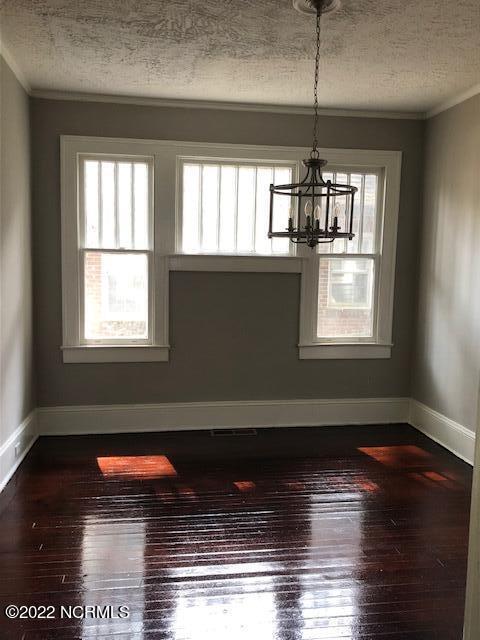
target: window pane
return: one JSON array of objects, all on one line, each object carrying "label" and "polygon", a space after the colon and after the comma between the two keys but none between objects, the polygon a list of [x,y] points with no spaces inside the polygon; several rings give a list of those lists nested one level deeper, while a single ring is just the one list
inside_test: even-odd
[{"label": "window pane", "polygon": [[[347,184],[357,187],[358,190],[354,198],[353,230],[354,236],[353,240],[339,239],[331,243],[320,244],[317,252],[322,254],[337,253],[346,253],[350,254],[363,253],[376,253],[375,239],[378,190],[378,176],[372,173],[350,172],[324,172],[323,177],[325,181],[329,179],[334,183]],[[350,198],[332,198],[331,210],[332,214],[331,220],[333,220],[333,215],[337,215],[339,224],[343,231],[347,229],[349,220]]]},{"label": "window pane", "polygon": [[[275,197],[274,203],[273,218],[273,228],[276,230],[282,230],[287,228],[291,204],[291,198],[284,196]],[[288,254],[290,250],[290,240],[287,238],[272,238],[272,252],[276,254]],[[292,180],[292,170],[289,168],[275,168],[274,184],[289,184]]]},{"label": "window pane", "polygon": [[[353,228],[354,237],[352,241],[347,241],[347,253],[356,253],[360,252],[362,233],[361,235],[362,223],[362,203],[364,192],[364,184],[365,176],[360,174],[350,174],[350,184],[358,189],[357,193],[355,194],[354,201]],[[350,208],[350,200],[347,201]]]},{"label": "window pane", "polygon": [[233,253],[235,249],[236,215],[237,195],[237,176],[238,168],[231,166],[222,166],[221,172],[220,209],[219,251]]},{"label": "window pane", "polygon": [[115,229],[115,162],[100,162],[101,170],[101,236],[100,247],[105,248],[116,248]]},{"label": "window pane", "polygon": [[111,253],[91,252],[86,251],[85,256],[84,274],[85,280],[85,338],[92,340],[115,339],[146,339],[148,335],[148,260],[146,254]]},{"label": "window pane", "polygon": [[255,184],[256,172],[255,168],[249,167],[239,167],[238,190],[238,206],[237,229],[237,250],[241,253],[248,253],[253,251],[254,245],[255,201],[256,203],[255,192]]},{"label": "window pane", "polygon": [[217,237],[219,220],[219,167],[212,165],[204,165],[203,170],[202,195],[202,218],[201,222],[202,236],[202,243],[201,245],[202,251],[207,253],[214,252],[218,249]]},{"label": "window pane", "polygon": [[136,163],[133,165],[134,169],[134,247],[137,249],[145,249],[149,248],[149,238],[148,219],[149,199],[148,166],[143,163]]},{"label": "window pane", "polygon": [[85,248],[123,248],[133,248],[144,249],[149,248],[149,212],[150,206],[149,183],[149,167],[147,162],[132,162],[109,160],[84,160],[84,190]]},{"label": "window pane", "polygon": [[84,197],[85,205],[85,242],[86,246],[95,247],[99,247],[99,163],[96,161],[86,161],[84,167]]},{"label": "window pane", "polygon": [[[262,255],[279,254],[290,254],[290,242],[285,239],[268,239],[269,206],[270,200],[269,185],[273,182],[289,183],[292,178],[292,169],[288,167],[278,167],[262,163],[254,166],[248,166],[226,162],[225,164],[189,163],[183,166],[183,185],[182,252],[187,253],[254,253]],[[288,198],[278,198],[279,202],[275,204],[274,215],[281,228],[287,225],[290,202]]]},{"label": "window pane", "polygon": [[270,195],[269,188],[270,184],[274,182],[274,172],[272,168],[266,168],[260,167],[257,171],[256,206],[255,250],[259,254],[270,254],[272,250],[272,240],[268,238]]},{"label": "window pane", "polygon": [[119,229],[118,233],[119,247],[124,248],[133,248],[132,238],[132,167],[131,163],[122,162],[118,164],[118,221]]},{"label": "window pane", "polygon": [[183,204],[182,231],[182,248],[185,253],[197,253],[200,249],[200,217],[201,169],[200,165],[184,165],[183,178],[183,194],[182,198]]},{"label": "window pane", "polygon": [[365,175],[365,185],[363,217],[363,221],[362,248],[362,252],[367,253],[373,253],[375,250],[375,238],[376,216],[377,200],[378,180],[377,175]]},{"label": "window pane", "polygon": [[[348,224],[347,207],[350,203],[346,197],[333,198],[331,213],[331,224],[335,216],[338,218],[338,224],[342,232],[348,231]],[[350,242],[346,239],[342,238],[341,239],[337,239],[331,244],[333,253],[343,253],[347,251],[347,244]],[[350,175],[345,173],[336,173],[334,176],[334,183],[341,184],[349,184]]]},{"label": "window pane", "polygon": [[356,259],[328,258],[320,258],[319,265],[319,280],[318,303],[317,334],[319,338],[364,337],[373,336],[374,263],[374,259]]}]

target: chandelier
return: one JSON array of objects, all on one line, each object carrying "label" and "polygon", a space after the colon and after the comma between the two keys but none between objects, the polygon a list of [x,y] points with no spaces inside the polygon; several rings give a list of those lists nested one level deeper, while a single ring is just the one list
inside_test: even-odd
[{"label": "chandelier", "polygon": [[[322,171],[328,161],[321,159],[317,146],[318,142],[318,88],[321,38],[321,14],[338,7],[338,0],[293,0],[294,7],[305,13],[314,13],[316,17],[316,49],[314,83],[313,124],[313,143],[309,158],[302,161],[307,173],[301,182],[281,185],[270,185],[269,238],[278,237],[289,238],[293,243],[306,244],[313,249],[317,244],[331,242],[339,238],[354,239],[353,228],[354,196],[357,191],[356,187],[346,184],[339,184],[323,178]],[[276,196],[290,197],[290,203],[287,226],[282,230],[274,230],[273,225]]]}]

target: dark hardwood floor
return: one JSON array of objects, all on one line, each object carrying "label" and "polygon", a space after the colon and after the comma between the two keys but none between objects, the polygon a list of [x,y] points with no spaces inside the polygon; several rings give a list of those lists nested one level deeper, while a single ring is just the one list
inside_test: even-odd
[{"label": "dark hardwood floor", "polygon": [[[471,474],[469,467],[408,426],[264,430],[255,435],[212,436],[207,432],[40,438],[0,498],[0,562],[1,639],[88,638],[186,640],[322,640],[326,639],[461,640]],[[8,605],[50,606],[56,618],[47,620],[7,619],[3,610]],[[91,618],[102,613],[117,615],[120,605],[129,606],[129,618]],[[72,619],[60,615],[61,604],[80,617]],[[114,608],[84,611],[84,605]]]}]

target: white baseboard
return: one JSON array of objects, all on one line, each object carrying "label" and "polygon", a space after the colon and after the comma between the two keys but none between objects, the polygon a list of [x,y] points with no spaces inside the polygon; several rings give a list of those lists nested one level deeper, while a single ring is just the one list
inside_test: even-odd
[{"label": "white baseboard", "polygon": [[0,491],[2,491],[17,469],[31,448],[38,437],[37,430],[36,412],[34,409],[22,423],[11,435],[0,448]]},{"label": "white baseboard", "polygon": [[436,442],[444,447],[463,460],[472,465],[474,460],[475,440],[475,433],[471,431],[462,425],[454,421],[424,404],[412,399],[411,402],[409,423],[413,426]]},{"label": "white baseboard", "polygon": [[103,433],[186,430],[216,428],[313,426],[371,424],[387,424],[407,422],[410,402],[408,398],[377,398],[373,399],[338,399],[206,402],[128,405],[64,406],[37,409],[39,435],[99,434]]},{"label": "white baseboard", "polygon": [[61,435],[194,430],[214,428],[324,426],[408,423],[468,463],[473,464],[475,441],[475,434],[468,429],[416,400],[405,398],[370,398],[366,399],[340,399],[202,402],[124,405],[65,406],[39,408],[31,413],[0,448],[0,491],[4,488],[23,460],[39,435]]}]

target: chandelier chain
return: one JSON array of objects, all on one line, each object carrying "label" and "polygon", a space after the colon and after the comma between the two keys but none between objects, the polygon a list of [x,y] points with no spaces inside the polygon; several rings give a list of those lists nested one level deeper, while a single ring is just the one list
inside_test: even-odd
[{"label": "chandelier chain", "polygon": [[316,50],[315,67],[314,90],[314,113],[313,136],[312,157],[318,157],[319,153],[317,149],[318,143],[318,95],[319,73],[321,38],[321,23],[322,3],[321,1],[317,3],[316,26]]}]

